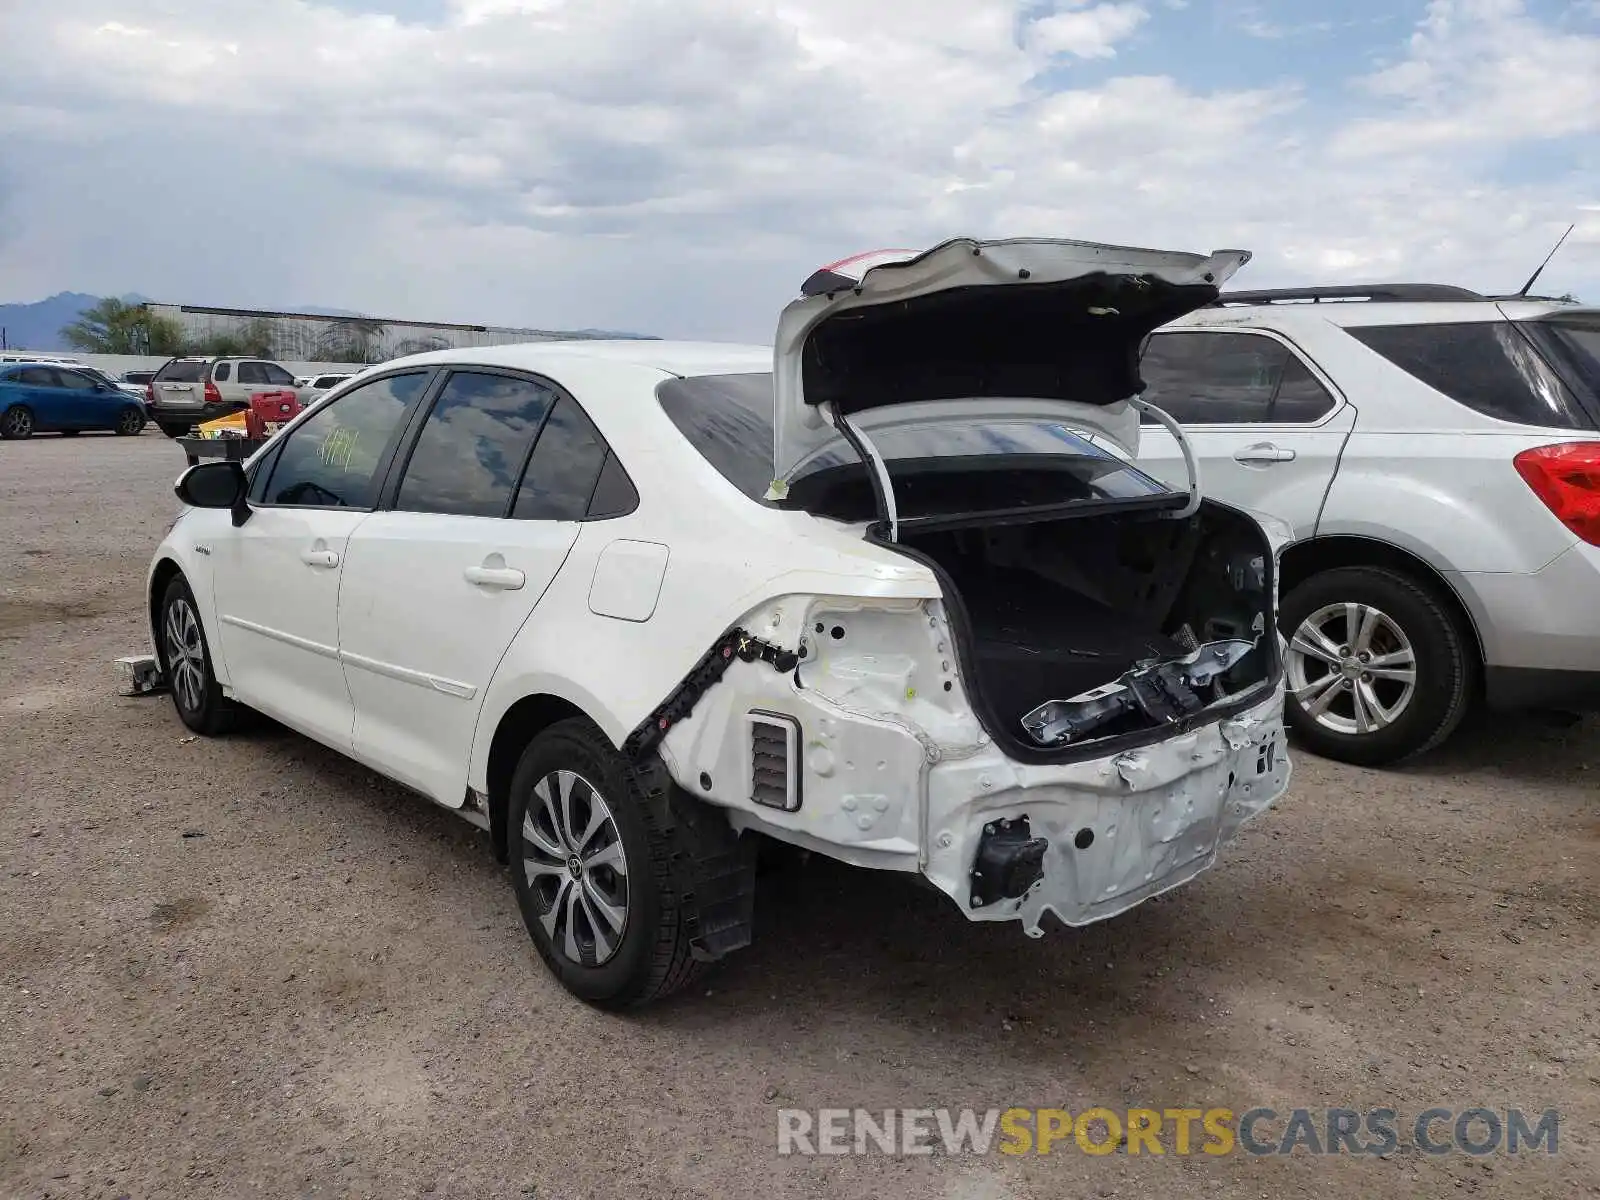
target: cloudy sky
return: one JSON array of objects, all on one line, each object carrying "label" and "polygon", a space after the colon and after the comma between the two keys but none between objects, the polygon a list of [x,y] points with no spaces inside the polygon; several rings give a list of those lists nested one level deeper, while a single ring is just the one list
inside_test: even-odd
[{"label": "cloudy sky", "polygon": [[234,306],[330,305],[391,317],[555,327],[603,326],[678,336],[767,341],[781,306],[816,265],[871,247],[928,245],[950,235],[1052,235],[1194,250],[1242,246],[1257,253],[1237,284],[1423,279],[1514,291],[1571,221],[1579,228],[1539,285],[1600,302],[1600,0],[552,0],[0,0],[0,301],[30,300],[65,289]]}]

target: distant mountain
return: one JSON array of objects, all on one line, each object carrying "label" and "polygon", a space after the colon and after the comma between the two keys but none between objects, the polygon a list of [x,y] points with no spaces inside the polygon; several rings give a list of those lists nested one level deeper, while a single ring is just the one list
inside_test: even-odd
[{"label": "distant mountain", "polygon": [[[65,351],[71,348],[60,335],[60,330],[78,319],[81,313],[99,302],[102,297],[77,292],[62,292],[41,301],[26,303],[0,304],[0,327],[7,348],[43,351]],[[350,310],[312,305],[303,305],[279,310],[335,318],[362,318],[368,315]],[[658,340],[655,335],[597,329],[569,331],[573,337],[638,340]],[[128,303],[146,303],[150,298],[135,292],[118,297]]]},{"label": "distant mountain", "polygon": [[[8,348],[44,351],[63,351],[71,348],[60,335],[61,329],[77,320],[84,310],[98,303],[103,297],[73,292],[62,292],[43,300],[30,303],[0,304],[0,329],[4,329],[4,343]],[[119,297],[129,303],[145,303],[149,298],[135,293]]]}]

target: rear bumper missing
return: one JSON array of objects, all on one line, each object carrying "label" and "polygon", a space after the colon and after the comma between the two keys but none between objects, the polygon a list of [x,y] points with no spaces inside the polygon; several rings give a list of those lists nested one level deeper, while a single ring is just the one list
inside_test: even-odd
[{"label": "rear bumper missing", "polygon": [[1030,936],[1040,936],[1046,912],[1074,927],[1106,919],[1193,878],[1210,866],[1244,823],[1273,804],[1286,790],[1292,770],[1285,751],[1281,691],[1235,717],[1148,747],[1104,759],[1062,766],[1033,766],[1015,763],[993,750],[973,758],[939,764],[929,771],[926,876],[975,921],[1019,921]]}]

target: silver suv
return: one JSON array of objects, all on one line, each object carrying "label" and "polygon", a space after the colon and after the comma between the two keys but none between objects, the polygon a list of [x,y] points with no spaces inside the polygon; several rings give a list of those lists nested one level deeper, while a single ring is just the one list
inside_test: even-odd
[{"label": "silver suv", "polygon": [[185,436],[192,426],[248,407],[251,394],[267,390],[278,391],[291,390],[304,399],[293,375],[277,362],[253,357],[186,357],[171,359],[157,371],[148,387],[146,406],[151,420],[171,438]]},{"label": "silver suv", "polygon": [[[1233,294],[1154,333],[1141,352],[1147,399],[1183,422],[1209,496],[1276,515],[1291,524],[1297,540],[1283,551],[1280,579],[1291,726],[1309,750],[1363,765],[1389,763],[1435,746],[1450,735],[1471,703],[1481,698],[1492,708],[1600,709],[1600,310],[1560,301],[1484,295],[1437,285],[1390,285]],[[1145,426],[1139,456],[1159,473],[1181,468],[1181,449],[1164,427]]]}]

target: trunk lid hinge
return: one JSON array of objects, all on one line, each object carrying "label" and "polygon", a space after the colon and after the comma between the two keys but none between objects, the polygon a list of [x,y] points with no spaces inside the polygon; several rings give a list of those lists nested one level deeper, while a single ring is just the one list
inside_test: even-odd
[{"label": "trunk lid hinge", "polygon": [[1160,408],[1136,396],[1129,398],[1129,403],[1136,411],[1145,413],[1168,430],[1176,440],[1183,456],[1188,476],[1189,500],[1183,509],[1170,514],[1172,519],[1187,519],[1197,511],[1203,498],[1197,456],[1183,429],[1182,425]]},{"label": "trunk lid hinge", "polygon": [[877,448],[863,430],[830,402],[825,402],[818,407],[867,465],[872,477],[880,514],[887,522],[889,543],[898,542],[898,515],[896,498],[886,464]]}]

